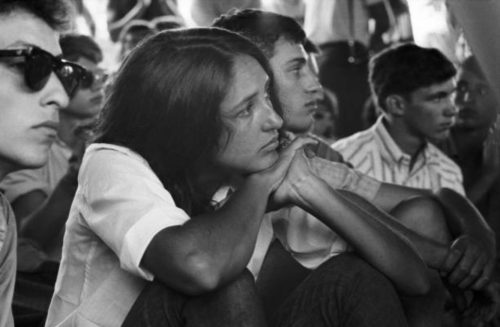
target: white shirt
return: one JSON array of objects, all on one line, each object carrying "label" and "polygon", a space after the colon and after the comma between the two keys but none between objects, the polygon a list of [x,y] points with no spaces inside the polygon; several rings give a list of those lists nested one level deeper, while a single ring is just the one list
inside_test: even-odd
[{"label": "white shirt", "polygon": [[93,144],[87,149],[79,173],[79,185],[70,212],[64,239],[63,254],[53,297],[49,310],[46,326],[120,326],[127,313],[147,281],[151,281],[154,276],[139,264],[148,245],[156,234],[164,228],[184,224],[190,217],[176,206],[170,194],[165,188],[144,159],[132,151],[122,147],[104,144]]},{"label": "white shirt", "polygon": [[[46,326],[120,326],[146,282],[153,279],[152,274],[139,265],[144,252],[154,236],[164,228],[182,224],[190,218],[185,212],[176,206],[171,196],[143,158],[127,148],[105,144],[93,144],[87,150],[80,169],[79,184],[66,227],[62,259],[54,294],[50,307]],[[289,221],[289,225],[284,229],[278,227],[280,238],[289,241],[287,247],[305,255],[298,261],[310,267],[309,260],[314,266],[327,259],[332,248],[332,233],[324,240],[310,241],[317,235],[313,229],[305,238],[301,237],[305,219],[309,225],[324,231],[326,227],[300,209],[285,208],[271,215],[264,216],[253,255],[247,266],[256,278],[274,236],[273,223]],[[335,188],[355,189],[369,197],[375,194],[380,186],[379,182],[355,172],[344,165],[333,163],[316,158],[312,168]],[[215,193],[214,199],[221,200],[228,191]]]},{"label": "white shirt", "polygon": [[430,143],[418,154],[414,164],[410,168],[411,157],[402,151],[390,135],[383,123],[383,114],[371,128],[340,140],[333,144],[332,148],[340,152],[346,161],[351,163],[358,170],[381,181],[415,188],[435,190],[444,187],[450,188],[461,194],[465,195],[461,170],[454,162],[435,146]]}]

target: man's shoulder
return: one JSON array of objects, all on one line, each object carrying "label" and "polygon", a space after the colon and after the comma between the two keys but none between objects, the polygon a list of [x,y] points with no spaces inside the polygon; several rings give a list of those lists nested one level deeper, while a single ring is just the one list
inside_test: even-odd
[{"label": "man's shoulder", "polygon": [[375,141],[375,136],[372,130],[368,129],[345,138],[341,139],[336,142],[331,146],[334,150],[338,151],[346,158],[354,156],[358,153],[362,152],[366,152],[368,150],[373,149],[377,147],[377,143]]},{"label": "man's shoulder", "polygon": [[428,144],[429,152],[434,160],[431,161],[436,164],[437,164],[448,171],[451,172],[461,175],[462,175],[461,170],[461,169],[457,163],[452,159],[443,151],[435,145],[431,143]]}]

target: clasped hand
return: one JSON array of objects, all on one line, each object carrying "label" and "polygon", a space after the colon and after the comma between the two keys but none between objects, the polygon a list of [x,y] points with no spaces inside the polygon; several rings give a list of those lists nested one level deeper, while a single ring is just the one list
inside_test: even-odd
[{"label": "clasped hand", "polygon": [[275,164],[264,172],[273,182],[271,188],[271,193],[268,205],[268,211],[276,210],[291,203],[295,203],[299,195],[297,191],[300,182],[314,175],[310,169],[308,159],[315,154],[306,147],[316,144],[317,141],[308,137],[298,137],[280,151],[279,158]]},{"label": "clasped hand", "polygon": [[456,285],[462,289],[480,290],[487,285],[493,272],[495,261],[495,256],[490,249],[482,244],[477,240],[469,236],[465,235],[456,239],[451,245],[442,270],[442,275],[447,277],[450,284]]}]

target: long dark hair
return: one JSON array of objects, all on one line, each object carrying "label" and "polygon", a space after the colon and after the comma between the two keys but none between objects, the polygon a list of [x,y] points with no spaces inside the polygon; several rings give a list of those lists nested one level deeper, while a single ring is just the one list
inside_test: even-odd
[{"label": "long dark hair", "polygon": [[[115,144],[130,148],[146,159],[178,206],[193,215],[206,210],[210,207],[210,199],[199,199],[195,196],[190,169],[198,162],[212,160],[223,131],[230,132],[223,122],[220,115],[220,106],[231,84],[233,75],[233,66],[237,57],[243,55],[250,55],[259,62],[272,81],[272,74],[265,56],[253,43],[237,34],[217,28],[197,28],[163,31],[151,37],[134,50],[124,63],[119,72],[106,103],[96,130],[95,142]],[[273,92],[271,92],[274,108],[281,116],[281,110]]]}]

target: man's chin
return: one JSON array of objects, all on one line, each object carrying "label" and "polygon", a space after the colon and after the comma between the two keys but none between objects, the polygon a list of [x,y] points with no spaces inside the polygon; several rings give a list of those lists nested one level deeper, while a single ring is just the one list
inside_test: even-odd
[{"label": "man's chin", "polygon": [[314,119],[312,117],[310,120],[298,121],[285,126],[286,130],[295,134],[304,134],[309,132],[312,128],[314,123]]}]

